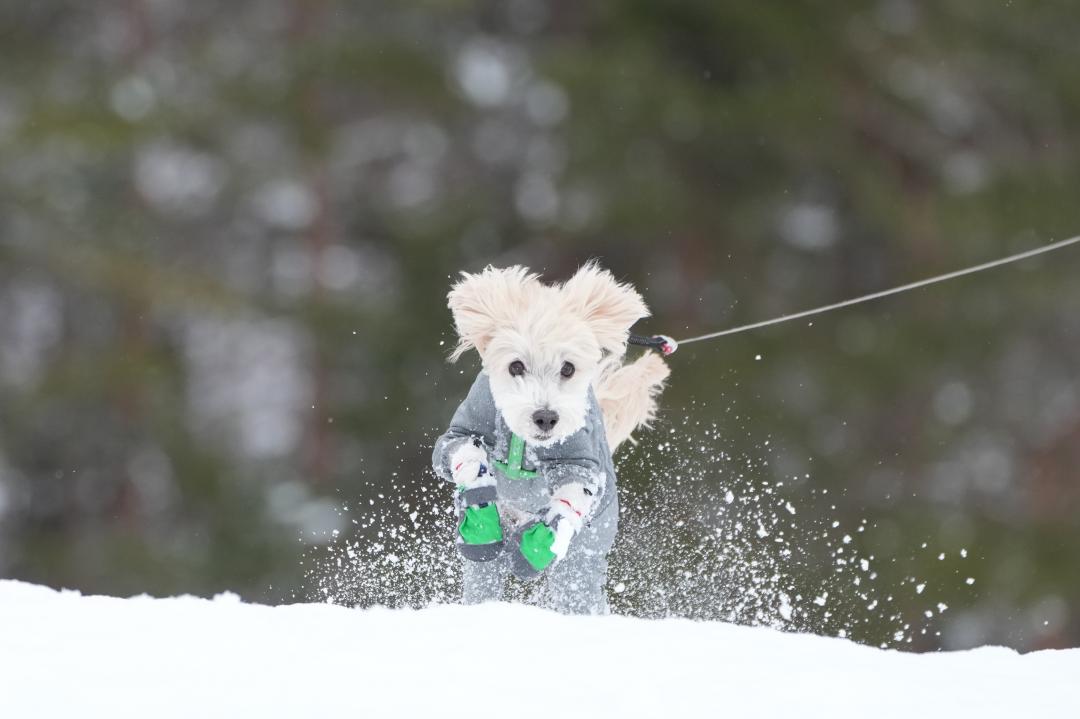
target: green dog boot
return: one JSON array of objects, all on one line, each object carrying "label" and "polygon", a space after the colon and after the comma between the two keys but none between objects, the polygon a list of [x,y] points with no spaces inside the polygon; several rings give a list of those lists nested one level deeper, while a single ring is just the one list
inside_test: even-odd
[{"label": "green dog boot", "polygon": [[517,551],[512,552],[511,570],[518,579],[528,581],[538,577],[555,562],[557,556],[552,549],[555,542],[557,520],[551,526],[539,521],[530,522],[517,530],[510,541]]},{"label": "green dog boot", "polygon": [[470,561],[485,562],[495,560],[503,550],[504,540],[500,517],[496,504],[497,494],[494,485],[460,490],[457,499],[458,518],[457,547],[463,556]]}]

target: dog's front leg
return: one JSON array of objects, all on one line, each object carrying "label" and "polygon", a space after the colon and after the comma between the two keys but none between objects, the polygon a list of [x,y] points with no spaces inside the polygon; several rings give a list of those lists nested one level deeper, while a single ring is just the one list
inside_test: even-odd
[{"label": "dog's front leg", "polygon": [[502,524],[497,505],[498,496],[496,482],[489,468],[490,462],[486,449],[478,437],[460,445],[450,458],[451,476],[457,487],[455,501],[455,507],[458,521],[456,543],[460,552],[465,559],[474,562],[491,562],[501,555],[504,544]]},{"label": "dog's front leg", "polygon": [[541,520],[535,520],[519,528],[514,534],[510,543],[513,548],[511,566],[514,573],[520,579],[531,580],[566,557],[572,540],[582,529],[594,505],[596,488],[580,482],[571,482],[554,489],[549,507]]},{"label": "dog's front leg", "polygon": [[476,604],[500,599],[508,570],[503,552],[504,544],[503,524],[497,504],[498,499],[496,482],[489,468],[490,462],[486,449],[479,438],[473,438],[453,452],[450,458],[451,477],[457,486],[455,501],[457,521],[456,546],[463,559],[463,604]]},{"label": "dog's front leg", "polygon": [[609,613],[606,587],[608,572],[608,555],[612,549],[617,532],[618,510],[617,502],[613,502],[589,522],[575,537],[565,557],[548,570],[547,592],[544,602],[547,607],[564,614],[604,615]]},{"label": "dog's front leg", "polygon": [[509,570],[506,561],[501,557],[491,561],[474,561],[467,559],[463,559],[463,570],[462,603],[469,605],[500,600]]}]

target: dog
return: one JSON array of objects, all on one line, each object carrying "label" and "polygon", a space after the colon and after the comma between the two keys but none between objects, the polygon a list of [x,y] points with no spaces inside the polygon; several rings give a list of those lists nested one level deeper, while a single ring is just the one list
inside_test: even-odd
[{"label": "dog", "polygon": [[563,284],[546,284],[525,267],[487,268],[477,274],[463,273],[447,295],[458,338],[451,362],[475,349],[483,366],[446,432],[436,441],[431,462],[437,475],[455,485],[456,545],[464,560],[463,600],[466,605],[500,599],[508,573],[525,580],[547,576],[545,606],[569,614],[607,614],[607,558],[617,534],[618,505],[612,452],[653,420],[669,369],[660,357],[649,351],[632,363],[624,363],[630,327],[650,313],[643,299],[631,285],[618,282],[611,273],[590,261]]}]

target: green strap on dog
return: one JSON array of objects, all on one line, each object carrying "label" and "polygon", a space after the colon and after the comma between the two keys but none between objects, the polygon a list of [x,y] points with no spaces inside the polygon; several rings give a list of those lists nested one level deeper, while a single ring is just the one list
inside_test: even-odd
[{"label": "green strap on dog", "polygon": [[539,475],[537,471],[524,469],[523,465],[525,445],[524,439],[512,433],[506,462],[494,461],[494,465],[507,477],[511,479],[532,479]]}]

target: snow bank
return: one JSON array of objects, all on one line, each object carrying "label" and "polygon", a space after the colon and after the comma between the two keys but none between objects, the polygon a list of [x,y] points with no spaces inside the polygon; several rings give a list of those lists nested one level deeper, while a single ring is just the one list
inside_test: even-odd
[{"label": "snow bank", "polygon": [[228,594],[209,600],[187,597],[165,599],[89,597],[11,581],[0,581],[0,717],[384,717],[495,717],[774,716],[1041,716],[1080,716],[1080,649],[1020,654],[1002,648],[920,655],[878,650],[838,639],[675,619],[652,621],[622,617],[566,617],[529,607],[500,604],[477,607],[437,606],[422,610],[355,610],[317,603],[271,607],[247,604]]}]

